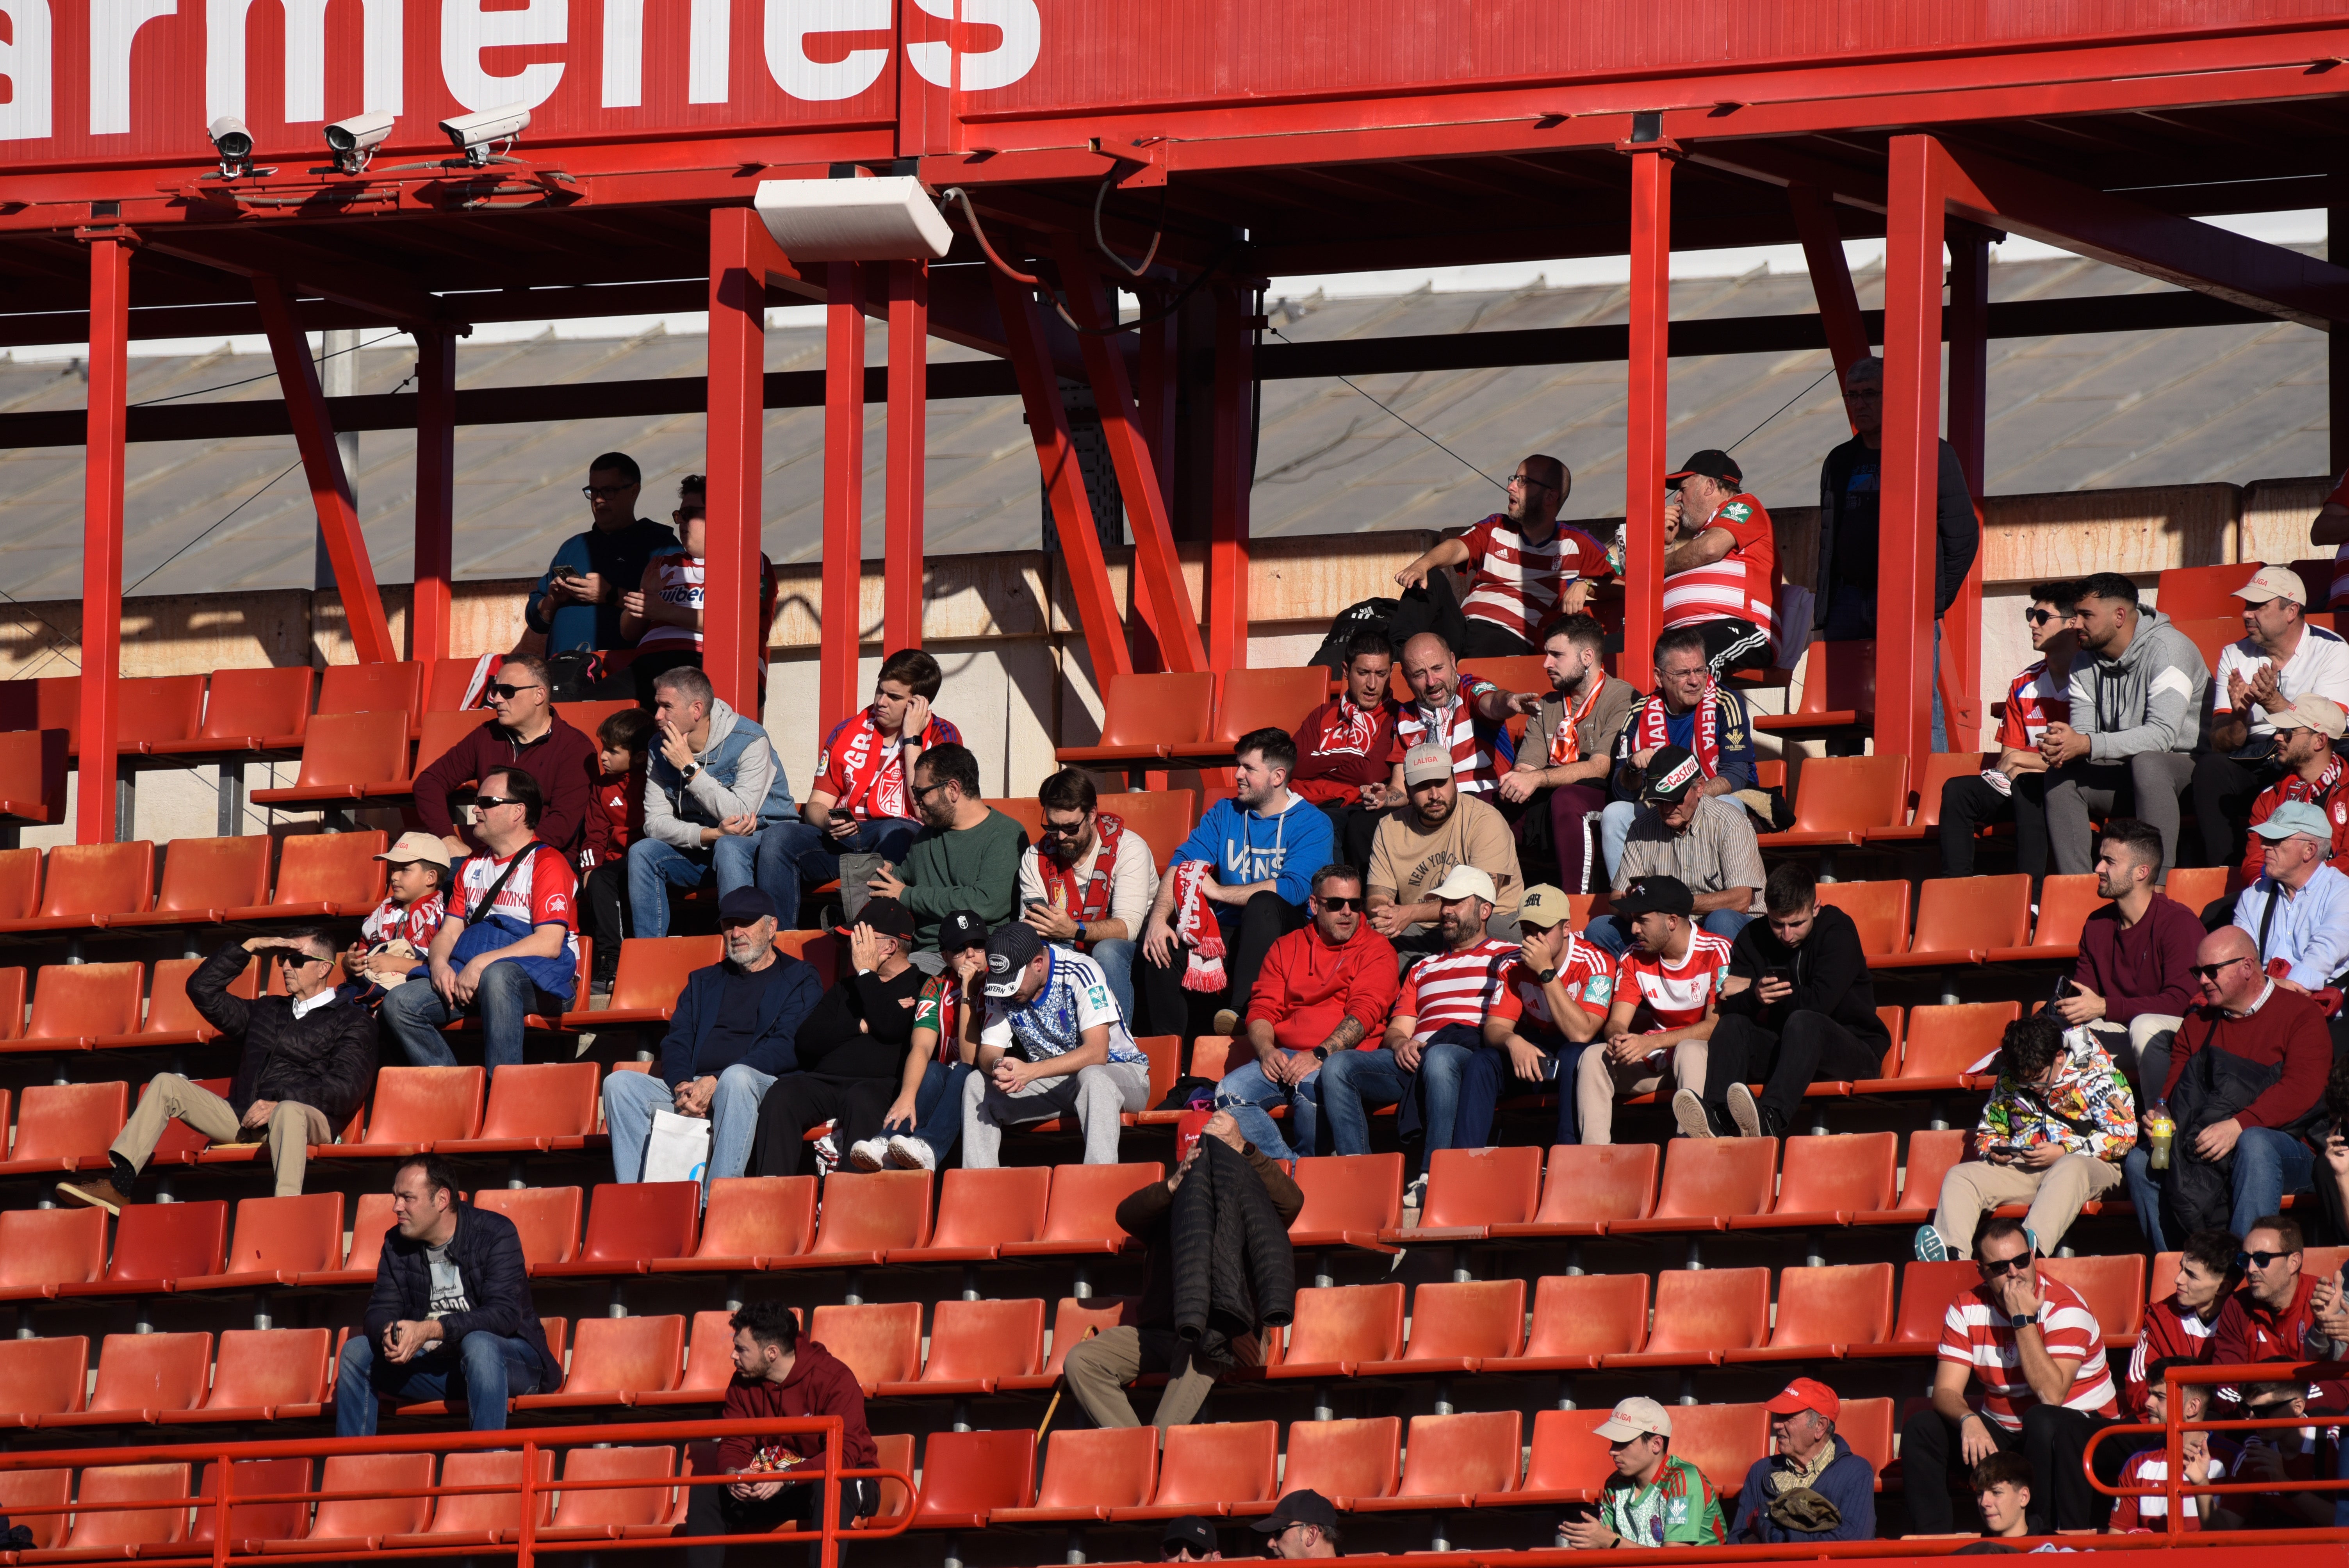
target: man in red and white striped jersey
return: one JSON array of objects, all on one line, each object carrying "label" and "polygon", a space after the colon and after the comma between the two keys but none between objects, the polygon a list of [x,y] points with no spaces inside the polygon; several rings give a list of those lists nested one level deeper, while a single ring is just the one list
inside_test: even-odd
[{"label": "man in red and white striped jersey", "polygon": [[1674,1087],[1702,1093],[1706,1075],[1708,1041],[1717,1021],[1716,1005],[1731,954],[1731,941],[1696,927],[1692,894],[1683,881],[1652,874],[1630,882],[1612,901],[1614,913],[1631,932],[1634,944],[1618,959],[1604,1048],[1584,1050],[1577,1065],[1574,1089],[1584,1143],[1611,1143],[1612,1109],[1617,1096],[1651,1092],[1671,1075]]},{"label": "man in red and white striped jersey", "polygon": [[2000,754],[1993,767],[1978,774],[1946,780],[1941,794],[1940,832],[1945,876],[1971,876],[1977,836],[1983,826],[2012,820],[2017,824],[2017,868],[2033,877],[2034,892],[2047,868],[2048,848],[2044,796],[2047,763],[2037,748],[2049,722],[2069,722],[2070,668],[2078,652],[2075,581],[2055,580],[2032,584],[2025,615],[2031,645],[2042,657],[2021,671],[2010,685],[1999,733]]},{"label": "man in red and white striped jersey", "polygon": [[[1386,798],[1400,804],[1409,799],[1402,761],[1412,747],[1425,744],[1441,745],[1450,752],[1460,793],[1482,797],[1498,808],[1504,806],[1497,789],[1500,775],[1514,769],[1516,748],[1506,726],[1513,715],[1538,710],[1539,694],[1512,695],[1485,677],[1460,672],[1451,646],[1436,633],[1422,633],[1408,639],[1402,650],[1402,669],[1415,700],[1402,708],[1395,723],[1396,750]],[[1504,813],[1514,818],[1523,806],[1506,806]]]},{"label": "man in red and white striped jersey", "polygon": [[1523,459],[1507,485],[1506,511],[1487,516],[1460,537],[1441,541],[1396,573],[1395,582],[1409,593],[1438,584],[1438,625],[1444,626],[1442,600],[1449,598],[1449,585],[1436,573],[1442,569],[1466,565],[1473,572],[1469,592],[1459,607],[1465,627],[1459,651],[1465,657],[1535,655],[1534,631],[1554,617],[1585,610],[1594,582],[1609,573],[1605,544],[1583,531],[1557,523],[1557,516],[1571,488],[1571,476],[1563,462],[1539,453]]},{"label": "man in red and white striped jersey", "polygon": [[[1946,1533],[1954,1528],[1948,1483],[1952,1465],[1968,1470],[1996,1451],[2022,1451],[2032,1463],[2031,1533],[2102,1527],[2111,1505],[2086,1482],[2081,1460],[2090,1436],[2119,1420],[2117,1395],[2104,1353],[2102,1327],[2076,1291],[2040,1272],[2034,1239],[2020,1219],[1985,1216],[1977,1228],[1971,1249],[1982,1282],[1957,1294],[1945,1316],[1930,1408],[1919,1410],[1904,1426],[1901,1451],[1913,1526],[1920,1533]],[[2098,1469],[2110,1480],[2127,1458],[2116,1443],[2099,1449]]]},{"label": "man in red and white striped jersey", "polygon": [[1773,524],[1758,499],[1744,490],[1740,466],[1724,451],[1705,449],[1662,481],[1673,496],[1665,508],[1666,539],[1662,610],[1664,630],[1692,624],[1703,634],[1708,665],[1716,679],[1730,670],[1769,665],[1777,642],[1776,609],[1779,573]]},{"label": "man in red and white striped jersey", "polygon": [[2211,1359],[2217,1319],[2241,1277],[2237,1260],[2240,1245],[2232,1233],[2213,1226],[2194,1232],[2183,1244],[2173,1294],[2150,1305],[2124,1375],[2125,1402],[2133,1420],[2147,1420],[2149,1395],[2158,1393],[2151,1370],[2164,1362],[2205,1363]]}]

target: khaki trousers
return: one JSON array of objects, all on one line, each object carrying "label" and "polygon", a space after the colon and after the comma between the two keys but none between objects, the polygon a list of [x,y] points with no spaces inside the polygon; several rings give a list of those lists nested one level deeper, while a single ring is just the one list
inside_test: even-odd
[{"label": "khaki trousers", "polygon": [[1944,1177],[1933,1224],[1957,1258],[1968,1257],[1980,1216],[2002,1204],[2027,1201],[2031,1206],[2024,1221],[2035,1235],[2042,1255],[2053,1253],[2085,1202],[2100,1197],[2123,1184],[2123,1167],[2085,1154],[2067,1154],[2044,1171],[1971,1161],[1951,1168]]},{"label": "khaki trousers", "polygon": [[1577,1097],[1580,1140],[1587,1145],[1610,1144],[1612,1114],[1618,1097],[1655,1092],[1670,1079],[1674,1090],[1686,1088],[1702,1095],[1705,1082],[1709,1049],[1705,1042],[1687,1041],[1669,1049],[1662,1063],[1648,1057],[1628,1065],[1611,1060],[1601,1038],[1582,1052],[1578,1066],[1574,1091]]},{"label": "khaki trousers", "polygon": [[[1064,1359],[1064,1374],[1079,1402],[1101,1428],[1131,1428],[1142,1425],[1126,1394],[1126,1386],[1146,1371],[1165,1371],[1170,1377],[1152,1422],[1163,1432],[1172,1426],[1191,1424],[1225,1367],[1194,1358],[1192,1346],[1171,1330],[1119,1326],[1107,1328],[1071,1349]],[[1236,1365],[1255,1365],[1261,1357],[1257,1339],[1252,1336],[1233,1342]]]},{"label": "khaki trousers", "polygon": [[[255,1140],[255,1135],[245,1135],[229,1102],[175,1073],[156,1074],[109,1151],[125,1159],[135,1171],[143,1169],[171,1121],[178,1120],[217,1144]],[[264,1130],[275,1180],[275,1196],[294,1196],[302,1193],[308,1144],[329,1144],[336,1135],[318,1109],[290,1101],[280,1101]]]}]

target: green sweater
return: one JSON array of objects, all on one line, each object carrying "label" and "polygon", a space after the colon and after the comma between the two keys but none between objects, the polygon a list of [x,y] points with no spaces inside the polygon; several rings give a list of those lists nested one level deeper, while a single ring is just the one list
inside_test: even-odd
[{"label": "green sweater", "polygon": [[990,807],[986,820],[972,828],[951,830],[924,829],[914,840],[898,874],[905,885],[902,902],[916,922],[916,948],[935,951],[942,916],[958,910],[970,910],[991,929],[1010,921],[1018,906],[1018,866],[1029,842],[1024,830],[1015,820]]}]

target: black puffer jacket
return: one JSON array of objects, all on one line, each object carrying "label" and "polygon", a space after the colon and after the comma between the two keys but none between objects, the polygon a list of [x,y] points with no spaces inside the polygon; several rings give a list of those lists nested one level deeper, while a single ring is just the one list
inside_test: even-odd
[{"label": "black puffer jacket", "polygon": [[[1201,1158],[1172,1192],[1165,1181],[1153,1182],[1130,1194],[1119,1205],[1115,1216],[1120,1227],[1144,1243],[1147,1253],[1146,1274],[1134,1320],[1138,1326],[1166,1329],[1178,1327],[1177,1280],[1196,1270],[1186,1265],[1176,1240],[1175,1217],[1178,1199],[1192,1187],[1192,1180],[1215,1155],[1206,1150],[1211,1144],[1257,1178],[1252,1184],[1264,1195],[1281,1238],[1278,1252],[1290,1284],[1284,1296],[1293,1310],[1294,1279],[1293,1252],[1286,1242],[1286,1230],[1303,1207],[1303,1194],[1284,1168],[1249,1145],[1240,1156],[1216,1139],[1203,1139]],[[1259,1302],[1269,1299],[1260,1285],[1256,1292]],[[1235,1189],[1240,1184],[1233,1180],[1225,1184]],[[1213,1181],[1200,1183],[1203,1193]]]},{"label": "black puffer jacket", "polygon": [[1294,1253],[1286,1231],[1296,1212],[1280,1213],[1251,1161],[1217,1138],[1203,1138],[1195,1159],[1172,1195],[1170,1234],[1174,1278],[1174,1327],[1180,1337],[1195,1342],[1209,1359],[1229,1359],[1231,1340],[1255,1334],[1261,1326],[1286,1326],[1293,1316],[1295,1292]]},{"label": "black puffer jacket", "polygon": [[316,1108],[337,1132],[368,1096],[377,1072],[377,1019],[346,994],[295,1018],[291,997],[265,996],[249,1002],[227,992],[253,957],[241,944],[231,944],[211,956],[188,978],[187,995],[198,1014],[226,1036],[242,1039],[243,1050],[229,1098],[232,1108],[241,1118],[254,1100],[289,1101]]}]

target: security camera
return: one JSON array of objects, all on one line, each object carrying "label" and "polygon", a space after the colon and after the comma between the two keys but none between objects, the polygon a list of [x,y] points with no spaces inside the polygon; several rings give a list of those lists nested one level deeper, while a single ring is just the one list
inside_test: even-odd
[{"label": "security camera", "polygon": [[365,169],[375,149],[387,139],[395,125],[396,116],[387,112],[369,112],[327,125],[324,133],[328,149],[335,157],[337,167],[347,172],[357,172]]},{"label": "security camera", "polygon": [[439,128],[473,167],[481,166],[488,158],[492,144],[502,141],[512,143],[531,122],[531,110],[527,105],[511,104],[441,120]]},{"label": "security camera", "polygon": [[240,171],[250,173],[254,143],[252,135],[240,119],[224,115],[213,120],[207,128],[207,133],[220,159],[222,178],[233,179]]}]

